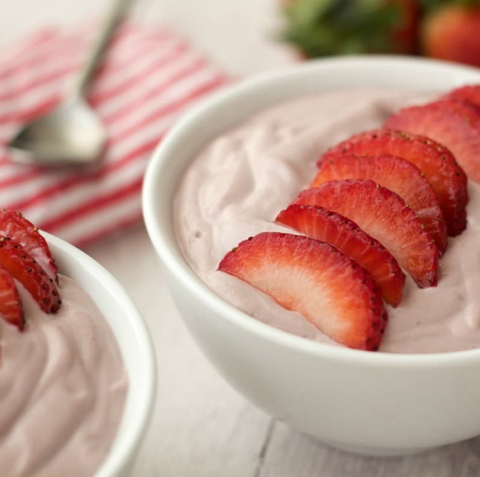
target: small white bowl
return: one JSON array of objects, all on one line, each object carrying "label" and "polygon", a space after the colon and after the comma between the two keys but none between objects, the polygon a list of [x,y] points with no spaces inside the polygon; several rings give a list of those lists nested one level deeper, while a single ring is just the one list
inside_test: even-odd
[{"label": "small white bowl", "polygon": [[140,444],[146,432],[151,415],[156,389],[156,376],[154,352],[149,333],[141,315],[126,293],[113,276],[103,267],[83,252],[64,241],[47,233],[42,232],[48,243],[59,268],[59,272],[79,283],[94,301],[110,326],[118,343],[128,376],[129,382],[128,394],[121,423],[111,449],[101,466],[92,477],[125,477],[129,475]]},{"label": "small white bowl", "polygon": [[147,171],[143,193],[143,211],[149,235],[164,266],[172,294],[183,317],[199,345],[224,377],[244,395],[274,417],[329,444],[353,451],[373,455],[395,455],[419,451],[480,435],[480,350],[422,355],[371,353],[331,346],[306,340],[261,323],[230,305],[209,289],[188,266],[175,237],[172,203],[183,174],[200,149],[211,140],[265,108],[295,97],[332,90],[368,88],[389,88],[399,90],[444,90],[480,80],[480,70],[441,62],[410,58],[376,57],[357,57],[323,60],[247,81],[215,95],[182,119],[155,152]]}]

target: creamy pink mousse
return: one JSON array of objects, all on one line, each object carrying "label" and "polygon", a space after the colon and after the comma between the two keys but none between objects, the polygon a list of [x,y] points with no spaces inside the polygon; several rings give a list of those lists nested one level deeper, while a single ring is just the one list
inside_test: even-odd
[{"label": "creamy pink mousse", "polygon": [[[281,104],[257,115],[238,128],[221,136],[206,147],[192,163],[183,180],[175,201],[176,232],[182,249],[192,268],[210,288],[237,308],[267,324],[312,340],[341,346],[323,334],[299,314],[284,309],[271,298],[238,279],[217,271],[218,264],[225,254],[240,242],[251,236],[267,231],[295,232],[272,222],[280,210],[284,209],[312,180],[316,172],[315,161],[327,148],[357,132],[379,127],[388,115],[404,105],[430,100],[435,94],[409,94],[387,91],[339,91],[312,97],[308,97]],[[389,322],[380,351],[394,353],[433,353],[478,348],[480,344],[480,186],[470,181],[467,231],[458,237],[449,239],[448,249],[440,264],[439,285],[435,288],[419,290],[408,275],[401,305],[395,309],[388,307]]]},{"label": "creamy pink mousse", "polygon": [[128,381],[118,346],[111,330],[93,301],[81,287],[69,278],[60,275],[60,288],[63,304],[57,315],[45,315],[26,291],[21,289],[27,325],[23,333],[0,319],[0,475],[7,477],[83,477],[92,476],[105,458],[111,446],[121,419],[128,387]]}]

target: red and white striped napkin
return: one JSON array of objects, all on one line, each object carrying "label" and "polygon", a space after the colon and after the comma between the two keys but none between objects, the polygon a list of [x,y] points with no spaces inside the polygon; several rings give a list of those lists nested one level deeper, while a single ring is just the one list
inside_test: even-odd
[{"label": "red and white striped napkin", "polygon": [[99,114],[108,130],[108,146],[100,167],[93,172],[45,169],[10,163],[6,145],[22,124],[54,107],[84,60],[86,52],[95,33],[91,27],[68,31],[44,30],[22,40],[6,51],[0,52],[0,208],[14,209],[20,211],[39,227],[61,237],[78,246],[83,246],[142,220],[140,195],[144,171],[154,148],[181,114],[203,96],[227,82],[226,76],[176,34],[166,30],[154,30],[132,25],[124,25],[117,33],[99,70],[89,95],[89,101]]}]

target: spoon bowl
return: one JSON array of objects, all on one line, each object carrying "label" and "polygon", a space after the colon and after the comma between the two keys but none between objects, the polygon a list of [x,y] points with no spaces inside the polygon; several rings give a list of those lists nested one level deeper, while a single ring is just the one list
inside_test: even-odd
[{"label": "spoon bowl", "polygon": [[72,164],[81,165],[86,165],[98,159],[104,150],[107,137],[106,131],[99,117],[83,99],[78,97],[60,105],[48,114],[35,120],[21,129],[10,143],[11,159],[16,162],[27,164],[58,165]]}]

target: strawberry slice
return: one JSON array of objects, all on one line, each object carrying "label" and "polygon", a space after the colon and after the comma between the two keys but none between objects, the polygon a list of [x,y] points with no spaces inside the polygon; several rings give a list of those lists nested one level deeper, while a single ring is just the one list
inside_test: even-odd
[{"label": "strawberry slice", "polygon": [[266,232],[242,242],[224,257],[219,266],[219,270],[241,279],[272,297],[283,307],[300,313],[325,334],[348,347],[373,351],[378,350],[383,334],[387,317],[380,294],[369,273],[345,255],[329,245],[307,237],[282,233]]},{"label": "strawberry slice", "polygon": [[34,258],[42,267],[47,273],[47,275],[58,283],[58,277],[57,273],[58,269],[52,256],[46,241],[43,236],[39,233],[37,228],[20,213],[15,211],[8,211],[4,210],[0,212],[0,235],[10,238],[22,246],[24,250]]},{"label": "strawberry slice", "polygon": [[318,163],[319,171],[309,187],[318,187],[323,183],[331,180],[352,179],[369,179],[393,191],[403,198],[410,208],[416,212],[426,231],[431,235],[439,250],[439,257],[442,256],[447,246],[447,230],[441,209],[437,198],[432,188],[420,171],[415,165],[401,158],[387,154],[383,154],[375,157],[365,156],[351,156],[347,155],[320,160]]},{"label": "strawberry slice", "polygon": [[14,280],[10,274],[4,268],[0,266],[0,316],[6,321],[18,327],[21,332],[24,327],[24,317],[23,308],[21,304],[18,290]]},{"label": "strawberry slice", "polygon": [[457,99],[466,101],[471,103],[479,107],[480,107],[480,85],[468,85],[463,87],[457,88],[446,95],[441,99]]},{"label": "strawberry slice", "polygon": [[353,221],[368,234],[378,240],[388,249],[398,262],[412,277],[420,288],[436,286],[437,282],[438,262],[438,250],[430,235],[424,231],[421,223],[413,210],[406,205],[404,200],[393,192],[369,180],[342,180],[326,182],[317,188],[304,190],[293,203],[296,204],[320,206],[343,215]]},{"label": "strawberry slice", "polygon": [[469,178],[476,182],[480,182],[480,108],[463,100],[450,99],[433,102],[422,106],[406,108],[389,118],[385,124],[387,128],[399,129],[411,133],[423,135],[441,143],[451,151],[460,165],[464,170]]},{"label": "strawberry slice", "polygon": [[47,313],[56,313],[60,307],[61,302],[57,287],[53,279],[49,278],[44,270],[30,254],[26,252],[22,246],[8,237],[0,237],[0,264],[10,275],[21,283],[33,297],[39,305],[42,310]]},{"label": "strawberry slice", "polygon": [[436,142],[428,138],[399,131],[383,129],[370,131],[356,135],[329,150],[319,161],[323,162],[333,157],[344,155],[369,156],[377,156],[385,153],[402,158],[416,165],[428,181],[436,194],[447,226],[448,233],[452,236],[458,235],[466,228],[466,206],[468,202],[467,185],[467,179],[463,170],[456,162],[454,157],[450,151]]},{"label": "strawberry slice", "polygon": [[314,239],[328,243],[355,261],[369,272],[377,285],[385,301],[395,307],[400,303],[405,277],[396,260],[382,244],[368,235],[353,222],[339,214],[320,207],[305,205],[291,205],[286,209],[281,211],[277,217],[276,222],[290,227]]}]

